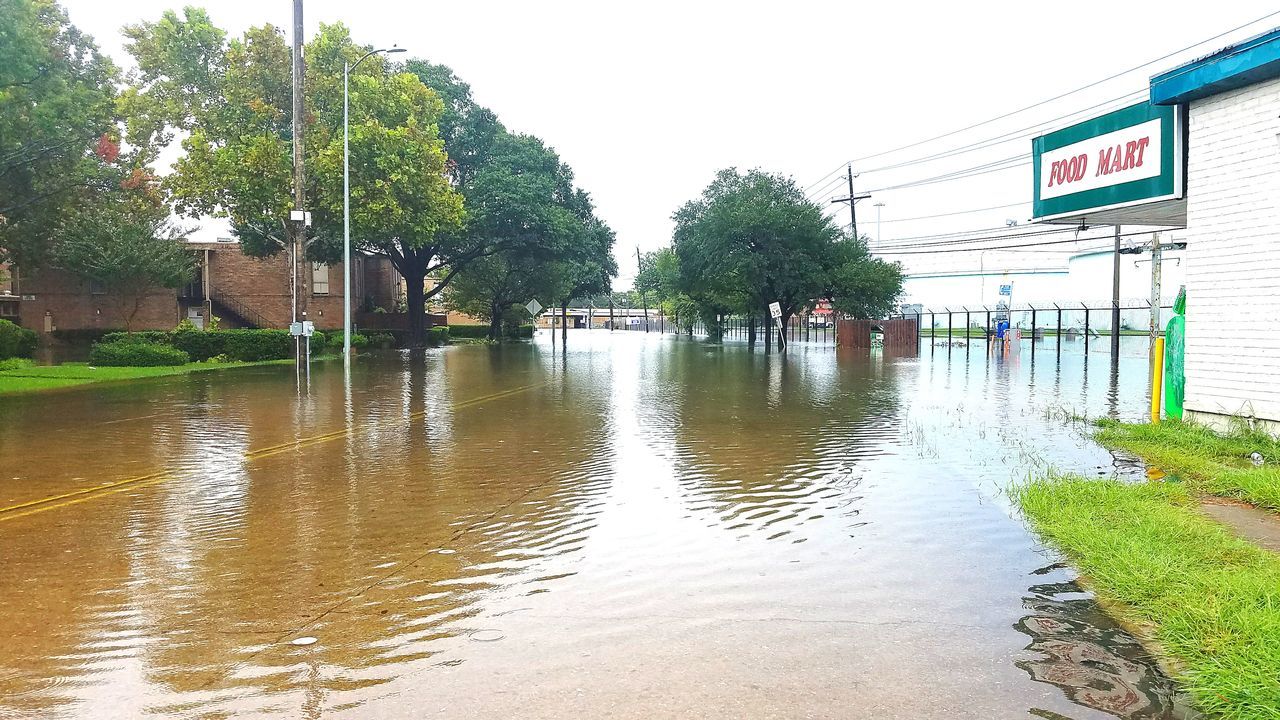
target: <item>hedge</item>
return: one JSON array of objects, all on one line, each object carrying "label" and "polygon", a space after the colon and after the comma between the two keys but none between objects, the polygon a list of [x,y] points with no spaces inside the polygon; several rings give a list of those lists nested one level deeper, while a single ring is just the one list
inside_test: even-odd
[{"label": "hedge", "polygon": [[[447,327],[450,338],[487,338],[489,331],[489,325],[451,325],[438,327]],[[435,330],[434,326],[431,330]]]},{"label": "hedge", "polygon": [[95,343],[90,354],[90,364],[103,367],[114,366],[140,367],[159,366],[173,366],[187,364],[192,359],[186,352],[170,346],[148,342],[135,342],[120,341]]},{"label": "hedge", "polygon": [[[454,338],[488,338],[489,325],[448,325],[449,337]],[[524,324],[516,328],[505,327],[503,331],[503,337],[510,339],[528,339],[533,337],[534,331],[534,326],[530,324]]]},{"label": "hedge", "polygon": [[19,326],[9,320],[0,320],[0,360],[15,357],[31,357],[34,353],[38,340],[37,334],[33,331]]},{"label": "hedge", "polygon": [[[427,334],[427,344],[431,346],[440,346],[448,344],[451,336],[451,326],[435,326],[428,329]],[[462,328],[467,326],[458,326]]]},{"label": "hedge", "polygon": [[288,331],[280,329],[240,329],[204,331],[183,329],[171,332],[153,331],[130,333],[112,333],[104,336],[103,343],[143,343],[170,347],[183,351],[194,361],[204,361],[217,356],[222,356],[235,361],[256,361],[292,358],[293,340]]}]

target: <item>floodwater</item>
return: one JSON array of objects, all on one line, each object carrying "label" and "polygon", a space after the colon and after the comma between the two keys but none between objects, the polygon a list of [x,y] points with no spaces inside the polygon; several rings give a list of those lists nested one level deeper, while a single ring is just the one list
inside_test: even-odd
[{"label": "floodwater", "polygon": [[1186,718],[1170,683],[1139,645],[1075,585],[1073,572],[1028,532],[1002,490],[1045,466],[1102,475],[1134,471],[1084,437],[1076,415],[1140,417],[1146,406],[1145,357],[1128,349],[1115,376],[1105,354],[1037,349],[1037,356],[989,357],[982,348],[924,346],[920,358],[859,357],[825,346],[794,344],[786,357],[658,334],[575,331],[566,354],[543,334],[533,345],[474,346],[360,357],[347,384],[340,363],[320,363],[300,390],[291,368],[265,367],[0,399],[0,718],[34,718],[1142,718]]}]

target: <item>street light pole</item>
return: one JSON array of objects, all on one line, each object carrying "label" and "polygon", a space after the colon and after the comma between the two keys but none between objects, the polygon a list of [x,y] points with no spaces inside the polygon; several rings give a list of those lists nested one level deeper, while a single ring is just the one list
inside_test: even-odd
[{"label": "street light pole", "polygon": [[349,141],[349,76],[351,71],[367,58],[377,53],[396,53],[405,52],[405,48],[391,47],[393,48],[372,50],[366,53],[354,64],[344,63],[344,89],[343,118],[344,134],[343,157],[343,192],[344,206],[343,217],[344,225],[343,258],[344,316],[343,351],[344,365],[349,367],[351,360],[351,277],[352,257],[350,239]]},{"label": "street light pole", "polygon": [[885,204],[884,202],[878,202],[874,205],[877,211],[877,239],[876,237],[877,244],[880,244],[882,238],[881,231],[881,211]]}]

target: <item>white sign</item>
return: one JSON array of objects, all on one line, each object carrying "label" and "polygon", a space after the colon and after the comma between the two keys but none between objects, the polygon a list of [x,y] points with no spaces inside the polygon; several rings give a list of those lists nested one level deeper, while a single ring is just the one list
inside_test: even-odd
[{"label": "white sign", "polygon": [[537,316],[539,312],[544,308],[536,299],[532,299],[529,303],[526,304],[525,308],[531,316]]},{"label": "white sign", "polygon": [[782,316],[782,311],[779,302],[772,302],[769,306],[770,313],[773,319],[780,319]]},{"label": "white sign", "polygon": [[1155,119],[1143,123],[1087,139],[1041,154],[1040,200],[1045,200],[1103,187],[1156,177],[1161,174],[1161,120]]}]

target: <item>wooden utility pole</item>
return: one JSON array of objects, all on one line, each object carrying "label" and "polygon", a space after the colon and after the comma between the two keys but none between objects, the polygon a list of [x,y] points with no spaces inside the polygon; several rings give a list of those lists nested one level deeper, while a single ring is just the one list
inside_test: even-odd
[{"label": "wooden utility pole", "polygon": [[848,167],[848,197],[842,198],[837,198],[831,201],[833,203],[839,203],[848,202],[850,208],[852,236],[857,241],[858,235],[856,221],[856,201],[863,199],[867,199],[871,197],[870,193],[855,194],[853,187],[854,174],[853,176],[851,164]]},{"label": "wooden utility pole", "polygon": [[[292,93],[292,141],[294,196],[294,213],[305,213],[304,169],[304,111],[303,16],[303,0],[293,0]],[[307,320],[308,279],[305,241],[306,226],[305,214],[301,218],[291,219],[294,285],[293,321],[298,322]],[[300,362],[304,359],[306,339],[300,336],[295,340],[296,356]]]}]

